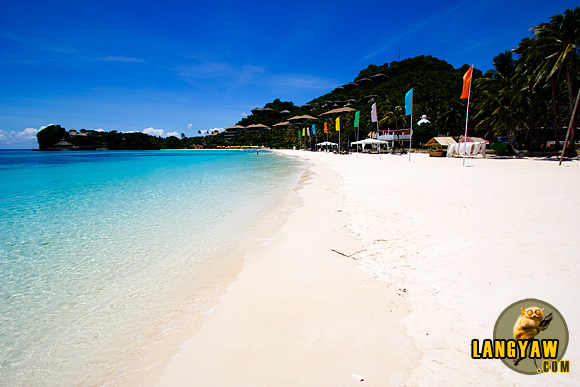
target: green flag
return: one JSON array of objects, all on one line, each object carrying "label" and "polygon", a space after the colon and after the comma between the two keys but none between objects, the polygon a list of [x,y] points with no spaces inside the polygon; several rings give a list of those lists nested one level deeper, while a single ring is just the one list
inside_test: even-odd
[{"label": "green flag", "polygon": [[359,113],[360,113],[358,110],[355,114],[354,125],[354,127],[359,127]]}]

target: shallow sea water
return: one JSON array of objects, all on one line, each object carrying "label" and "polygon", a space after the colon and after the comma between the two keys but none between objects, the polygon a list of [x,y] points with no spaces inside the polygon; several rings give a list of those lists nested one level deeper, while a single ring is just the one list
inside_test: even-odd
[{"label": "shallow sea water", "polygon": [[235,151],[62,152],[0,151],[0,386],[112,385],[132,373],[138,373],[139,356],[161,347],[170,334],[183,328],[183,322],[206,312],[213,302],[209,298],[221,289],[215,281],[223,270],[239,270],[242,253],[257,242],[257,228],[267,228],[276,207],[298,181],[301,169],[297,162],[274,154],[257,154]]}]

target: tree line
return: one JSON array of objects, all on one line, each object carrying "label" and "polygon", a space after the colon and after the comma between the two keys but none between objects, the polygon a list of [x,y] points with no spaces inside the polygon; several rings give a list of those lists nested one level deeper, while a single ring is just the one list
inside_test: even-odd
[{"label": "tree line", "polygon": [[549,21],[532,27],[533,36],[522,40],[515,49],[506,51],[493,58],[493,69],[488,71],[479,79],[474,82],[474,99],[475,117],[477,121],[476,129],[489,134],[505,134],[515,139],[516,145],[533,149],[542,146],[548,140],[554,141],[557,148],[566,134],[563,129],[570,127],[567,154],[576,155],[574,144],[577,113],[573,115],[579,84],[580,22],[580,6],[573,9],[567,9],[564,13],[552,16]]},{"label": "tree line", "polygon": [[[556,148],[561,148],[560,143],[569,135],[567,155],[575,155],[575,134],[578,112],[573,116],[580,83],[580,6],[551,17],[549,21],[530,28],[533,34],[531,38],[524,38],[516,48],[502,52],[493,58],[493,68],[485,73],[474,68],[468,133],[494,141],[499,136],[507,136],[514,147],[535,150],[545,148],[550,140]],[[445,61],[429,56],[419,56],[398,62],[386,63],[380,66],[372,64],[360,72],[353,81],[290,111],[295,115],[309,114],[315,117],[335,107],[336,102],[350,101],[348,105],[361,112],[360,131],[364,137],[376,129],[370,121],[371,104],[377,102],[380,130],[410,127],[410,117],[404,114],[404,95],[407,90],[414,88],[413,127],[424,113],[432,123],[422,127],[413,142],[420,146],[431,133],[454,136],[464,134],[467,100],[459,100],[463,75],[470,66],[466,64],[457,69]],[[286,131],[276,136],[281,144],[305,144],[305,140],[297,134],[307,124],[288,126]],[[344,133],[342,138],[345,142],[355,140],[355,131],[352,125],[354,113],[342,114]],[[254,123],[274,124],[275,115],[265,116],[260,112],[242,120],[237,124]],[[326,120],[318,118],[307,123],[320,128]],[[333,131],[331,140],[339,140]]]},{"label": "tree line", "polygon": [[[210,148],[233,146],[258,145],[285,148],[296,146],[312,147],[315,142],[326,141],[327,135],[323,133],[324,123],[328,125],[328,140],[338,143],[339,135],[334,129],[334,117],[324,118],[321,114],[337,107],[348,106],[360,112],[359,129],[354,129],[354,111],[341,114],[341,147],[352,141],[365,138],[377,130],[377,124],[370,121],[371,105],[376,102],[379,120],[378,128],[382,130],[409,128],[411,116],[405,116],[404,95],[409,89],[414,88],[413,113],[413,144],[420,146],[436,135],[461,136],[465,129],[466,107],[467,100],[460,100],[463,75],[470,67],[466,64],[456,69],[446,61],[430,56],[419,56],[378,66],[373,64],[360,71],[354,80],[301,106],[297,106],[292,102],[276,99],[239,121],[238,125],[264,124],[271,128],[262,130],[241,130],[234,136],[223,133],[214,136],[174,137],[163,138],[140,133],[99,132],[83,137],[66,137],[68,141],[79,147],[105,146],[110,149]],[[580,84],[580,6],[553,16],[547,21],[531,28],[532,37],[523,39],[516,48],[499,53],[493,60],[493,69],[484,73],[474,68],[468,129],[468,134],[487,138],[493,142],[499,136],[507,136],[514,147],[536,150],[545,148],[550,140],[557,149],[568,133],[569,139],[566,155],[575,155],[575,142],[576,115],[572,118]],[[48,148],[66,136],[65,130],[56,125],[39,132],[38,141],[41,149]],[[314,118],[297,123],[278,125],[297,115],[308,115]],[[317,134],[305,137],[300,136],[303,129],[313,125]],[[415,125],[422,115],[426,115],[430,123],[419,126]]]}]

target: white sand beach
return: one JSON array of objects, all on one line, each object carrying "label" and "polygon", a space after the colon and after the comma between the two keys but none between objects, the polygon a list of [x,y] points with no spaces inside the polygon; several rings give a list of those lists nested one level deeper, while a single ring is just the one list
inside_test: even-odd
[{"label": "white sand beach", "polygon": [[[574,334],[579,333],[580,308],[580,244],[578,236],[580,221],[580,160],[566,162],[559,168],[556,161],[535,159],[468,159],[464,168],[461,159],[431,158],[424,154],[400,155],[337,155],[321,152],[279,151],[286,156],[304,159],[308,164],[307,179],[298,192],[303,205],[291,214],[270,242],[249,253],[240,275],[210,312],[198,332],[171,361],[155,384],[159,386],[344,386],[366,384],[375,386],[520,385],[531,381],[549,385],[580,385],[580,345]],[[571,361],[571,373],[528,376],[511,371],[498,360],[473,360],[470,351],[470,340],[492,338],[494,325],[500,313],[511,303],[526,298],[538,298],[554,305],[566,319],[571,339],[564,358]]]}]

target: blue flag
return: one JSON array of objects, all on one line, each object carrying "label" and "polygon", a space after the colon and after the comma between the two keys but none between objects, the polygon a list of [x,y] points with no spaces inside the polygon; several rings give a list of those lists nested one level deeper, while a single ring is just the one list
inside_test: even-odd
[{"label": "blue flag", "polygon": [[412,115],[413,95],[413,89],[411,89],[406,93],[405,98],[405,105],[406,115]]},{"label": "blue flag", "polygon": [[315,135],[316,133],[315,129],[315,125],[313,123],[312,128],[312,134]]}]

